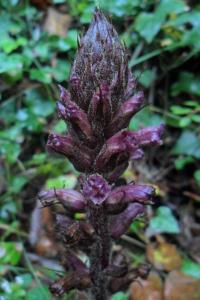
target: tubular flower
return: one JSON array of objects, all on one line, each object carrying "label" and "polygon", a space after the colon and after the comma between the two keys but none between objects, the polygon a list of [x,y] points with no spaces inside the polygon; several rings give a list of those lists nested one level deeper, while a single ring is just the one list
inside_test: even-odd
[{"label": "tubular flower", "polygon": [[[154,188],[148,185],[135,183],[125,184],[118,186],[117,181],[127,167],[130,160],[138,160],[142,158],[146,147],[161,145],[164,129],[163,125],[147,127],[134,132],[127,129],[131,119],[145,104],[143,91],[136,91],[136,81],[128,67],[126,50],[120,41],[117,33],[101,11],[96,9],[91,23],[87,31],[78,43],[78,50],[71,71],[68,90],[60,86],[60,99],[57,104],[58,116],[66,122],[69,132],[63,136],[52,132],[49,136],[47,146],[48,152],[61,154],[70,160],[76,169],[82,173],[79,178],[79,191],[64,188],[53,190],[43,191],[38,195],[43,205],[50,205],[56,202],[63,208],[64,212],[56,213],[55,222],[59,235],[67,249],[70,273],[51,285],[51,289],[56,295],[61,295],[73,288],[90,290],[94,300],[107,300],[111,292],[123,287],[142,274],[138,270],[128,274],[127,265],[113,263],[111,254],[112,250],[112,241],[124,234],[133,220],[145,212],[145,205],[153,203],[155,192]],[[76,250],[84,250],[91,261],[89,269],[77,256],[68,250],[69,245]],[[85,215],[82,220],[74,220],[74,212],[81,212]]]}]

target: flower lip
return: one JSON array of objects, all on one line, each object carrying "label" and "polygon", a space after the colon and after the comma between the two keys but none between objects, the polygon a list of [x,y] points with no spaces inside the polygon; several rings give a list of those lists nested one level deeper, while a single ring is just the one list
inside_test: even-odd
[{"label": "flower lip", "polygon": [[88,200],[93,202],[93,204],[97,205],[101,205],[106,199],[110,192],[111,188],[107,182],[101,175],[95,174],[94,175],[90,175],[86,181],[83,185],[83,193],[84,195]]}]

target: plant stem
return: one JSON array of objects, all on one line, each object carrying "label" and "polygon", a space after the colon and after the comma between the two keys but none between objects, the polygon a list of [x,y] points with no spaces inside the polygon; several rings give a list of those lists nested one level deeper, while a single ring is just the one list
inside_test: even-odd
[{"label": "plant stem", "polygon": [[107,282],[108,280],[105,271],[109,264],[110,257],[111,243],[111,239],[109,233],[109,223],[108,217],[105,212],[102,206],[97,207],[90,202],[89,209],[89,215],[90,221],[93,226],[95,230],[95,241],[93,246],[91,250],[90,261],[90,269],[92,285],[91,290],[91,300],[108,300]]}]

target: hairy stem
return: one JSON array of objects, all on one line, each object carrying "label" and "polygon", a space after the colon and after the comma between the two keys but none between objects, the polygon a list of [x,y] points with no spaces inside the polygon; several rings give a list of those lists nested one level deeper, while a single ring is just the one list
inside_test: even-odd
[{"label": "hairy stem", "polygon": [[91,290],[91,300],[108,300],[107,282],[108,282],[107,275],[106,277],[105,270],[109,264],[110,257],[111,241],[108,228],[109,223],[108,221],[108,217],[104,211],[103,207],[101,206],[96,207],[95,205],[91,204],[89,206],[89,215],[90,221],[93,226],[95,230],[95,242],[91,250],[90,261],[90,269],[92,285]]}]

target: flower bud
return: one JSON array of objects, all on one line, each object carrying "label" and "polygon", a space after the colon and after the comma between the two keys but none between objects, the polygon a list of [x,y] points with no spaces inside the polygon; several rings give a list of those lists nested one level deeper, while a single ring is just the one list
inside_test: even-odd
[{"label": "flower bud", "polygon": [[69,249],[68,249],[64,252],[66,252],[65,259],[67,266],[65,267],[72,269],[70,270],[75,270],[82,271],[87,269],[85,263],[74,253],[75,252]]},{"label": "flower bud", "polygon": [[58,134],[52,133],[51,135],[50,133],[47,143],[47,148],[49,152],[51,152],[61,154],[65,156],[72,161],[72,162],[77,170],[82,172],[86,172],[91,169],[92,163],[92,158],[90,154],[89,150],[87,147],[81,148],[81,147],[80,143],[79,145],[72,139],[71,135],[63,136]]},{"label": "flower bud", "polygon": [[[64,88],[61,87],[61,99],[62,100],[57,103],[57,107],[59,116],[60,117],[65,121],[69,122],[73,130],[79,137],[81,139],[86,138],[84,139],[89,140],[91,141],[94,139],[92,129],[90,124],[88,120],[87,114],[80,108],[78,106],[75,102],[71,101],[68,94],[67,93]],[[81,136],[81,132],[85,136],[83,137]]]},{"label": "flower bud", "polygon": [[94,231],[91,225],[85,221],[80,221],[74,220],[67,216],[61,214],[57,214],[56,217],[56,222],[58,230],[58,232],[62,240],[68,245],[77,245],[85,247],[87,247],[92,244],[93,240],[93,235]]},{"label": "flower bud", "polygon": [[84,197],[78,192],[74,190],[70,189],[52,189],[45,191],[41,191],[38,196],[42,204],[45,206],[49,203],[55,200],[59,201],[67,211],[76,212],[84,212],[85,210],[86,203]]},{"label": "flower bud", "polygon": [[109,195],[106,201],[106,208],[109,213],[115,213],[122,208],[122,211],[129,203],[133,202],[137,202],[145,205],[146,204],[150,204],[155,193],[155,189],[153,187],[146,185],[129,184],[127,185],[121,186],[114,189],[112,191]]},{"label": "flower bud", "polygon": [[153,126],[134,132],[126,130],[122,130],[113,136],[109,138],[103,147],[98,156],[96,160],[96,167],[99,171],[104,168],[106,164],[108,164],[112,157],[115,157],[116,163],[118,164],[120,155],[127,155],[127,162],[130,158],[136,160],[141,159],[143,155],[143,151],[140,147],[151,145],[160,145],[162,142],[161,137],[163,133],[164,129],[164,125],[160,125],[158,126]]},{"label": "flower bud", "polygon": [[64,277],[60,279],[59,279],[52,284],[51,283],[50,289],[53,294],[57,296],[63,296],[63,294],[71,290],[71,289],[75,289],[82,290],[90,287],[91,283],[91,281],[89,271],[90,270],[86,270],[82,271],[78,270],[78,271],[71,272],[71,273]]},{"label": "flower bud", "polygon": [[162,140],[161,138],[164,132],[164,128],[165,128],[164,124],[162,124],[158,126],[152,126],[133,132],[133,135],[137,141],[137,142],[140,146],[153,145],[160,145],[162,144]]},{"label": "flower bud", "polygon": [[134,115],[137,112],[142,108],[144,100],[144,93],[142,92],[138,92],[138,93],[132,96],[132,97],[122,104],[118,111],[111,122],[110,123],[108,129],[107,127],[106,133],[108,137],[112,135],[122,129],[128,126],[130,120]]},{"label": "flower bud", "polygon": [[120,41],[117,33],[113,27],[108,21],[101,11],[96,10],[92,21],[86,33],[80,41],[79,48],[72,69],[70,77],[70,91],[72,96],[72,100],[78,103],[79,106],[85,110],[87,110],[91,101],[94,91],[98,90],[100,86],[105,85],[109,87],[110,96],[110,100],[112,107],[112,111],[116,111],[117,108],[122,101],[127,84],[128,78],[128,68],[127,57],[125,50]]},{"label": "flower bud", "polygon": [[114,218],[113,222],[111,224],[111,235],[114,239],[118,238],[125,233],[128,229],[133,220],[134,219],[144,212],[144,206],[138,203],[132,203],[128,205],[128,206],[124,211]]}]

